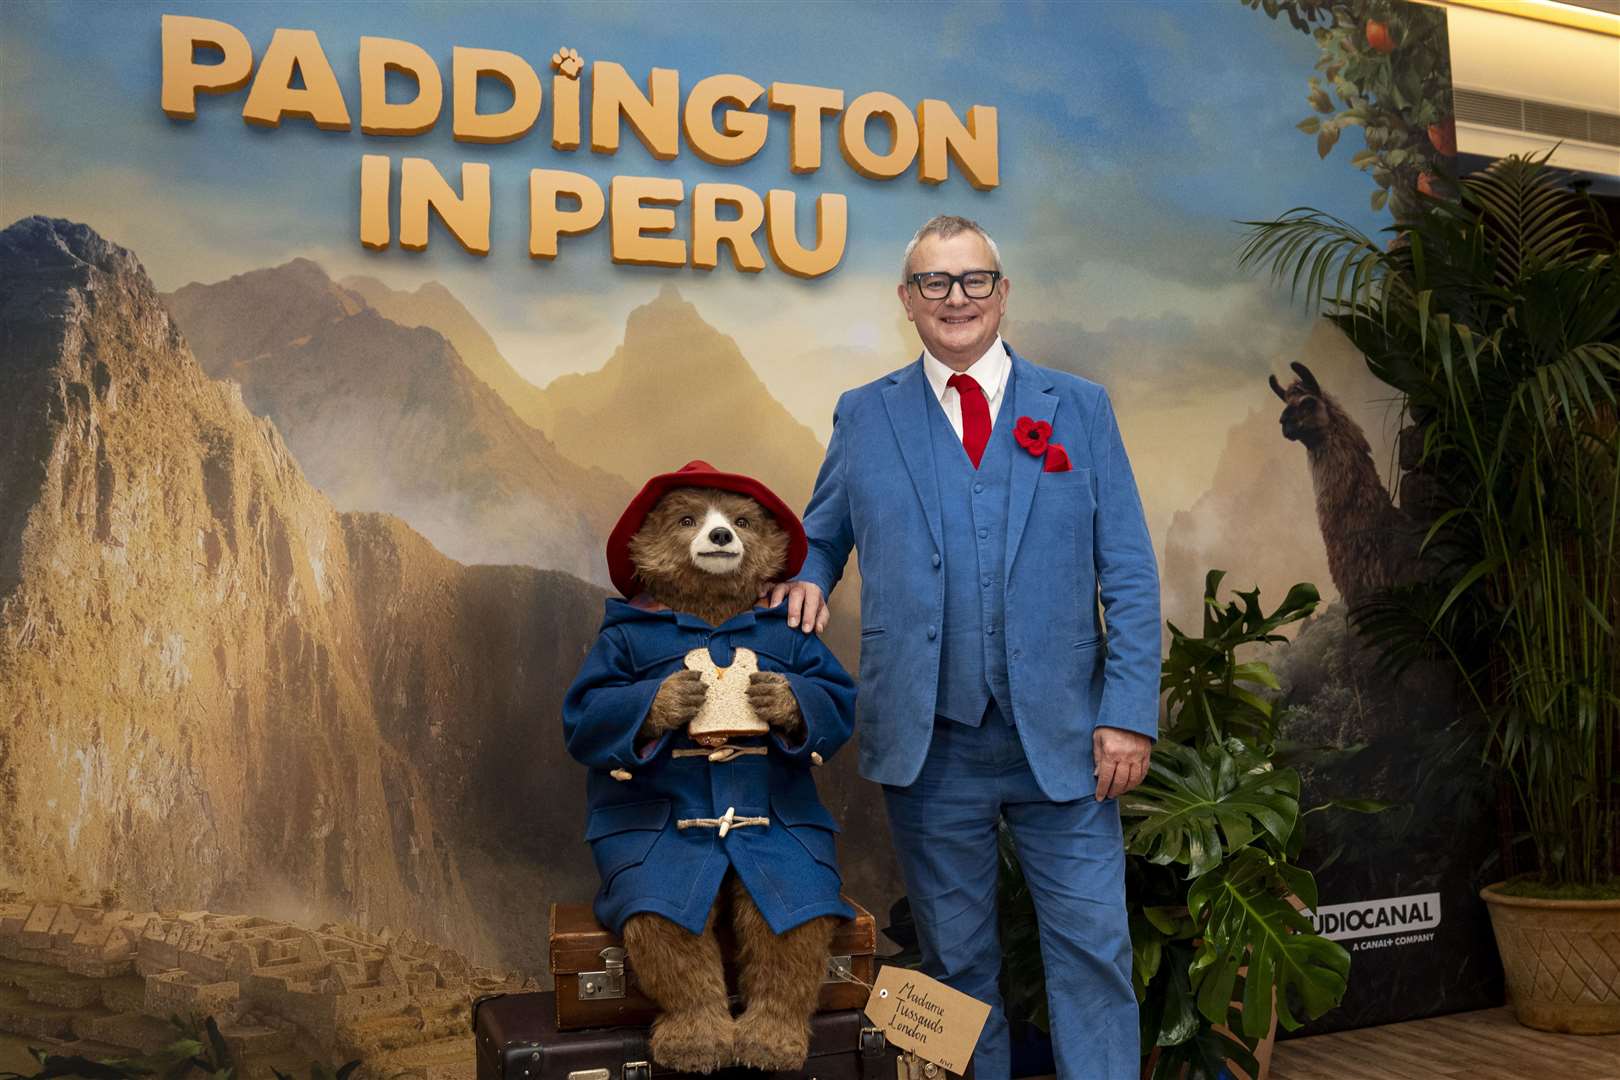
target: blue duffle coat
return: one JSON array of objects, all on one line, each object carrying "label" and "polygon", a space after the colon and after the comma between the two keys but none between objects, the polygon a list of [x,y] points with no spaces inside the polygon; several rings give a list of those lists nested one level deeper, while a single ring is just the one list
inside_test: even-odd
[{"label": "blue duffle coat", "polygon": [[[841,899],[835,840],[839,827],[819,799],[811,772],[815,760],[828,760],[852,735],[856,692],[851,678],[819,638],[786,626],[786,605],[744,612],[715,627],[697,617],[648,604],[609,598],[599,635],[563,704],[564,735],[569,754],[590,768],[587,786],[589,811],[585,832],[603,883],[593,906],[598,919],[617,934],[630,914],[654,912],[700,934],[728,869],[734,869],[772,929],[779,934],[822,914],[852,918],[855,912]],[[684,732],[668,732],[649,745],[637,736],[662,680],[683,668],[686,652],[706,645],[716,665],[730,666],[737,646],[755,651],[760,669],[786,675],[807,726],[802,742],[791,746],[777,733],[732,741],[732,745],[764,745],[769,752],[713,763],[702,755],[675,757],[672,751],[697,747]],[[677,827],[682,819],[720,819],[730,807],[737,817],[769,817],[769,825],[733,827],[723,839],[715,827]]]}]

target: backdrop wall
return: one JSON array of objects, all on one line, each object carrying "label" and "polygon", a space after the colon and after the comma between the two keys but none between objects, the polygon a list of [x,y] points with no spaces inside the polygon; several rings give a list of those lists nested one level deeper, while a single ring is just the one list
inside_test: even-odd
[{"label": "backdrop wall", "polygon": [[[0,952],[98,918],[55,905],[258,916],[172,926],[206,937],[224,975],[232,939],[337,921],[426,955],[429,943],[487,968],[544,973],[547,902],[590,897],[596,880],[582,836],[583,770],[564,755],[557,708],[602,614],[605,531],[645,478],[696,457],[759,476],[797,507],[806,503],[840,392],[907,363],[919,350],[893,292],[904,242],[933,213],[965,213],[997,236],[1013,286],[1005,336],[1024,356],[1101,381],[1113,396],[1161,558],[1166,617],[1194,628],[1208,567],[1275,604],[1295,581],[1314,581],[1326,603],[1270,660],[1281,670],[1291,738],[1337,751],[1311,765],[1308,799],[1341,792],[1402,803],[1378,818],[1314,817],[1306,865],[1319,866],[1325,927],[1355,949],[1349,997],[1317,1030],[1498,1003],[1499,975],[1473,890],[1486,876],[1495,820],[1442,680],[1429,673],[1391,686],[1348,636],[1330,551],[1382,526],[1345,509],[1343,476],[1313,475],[1302,446],[1282,438],[1268,378],[1303,362],[1368,443],[1368,468],[1354,477],[1419,510],[1401,484],[1397,412],[1341,334],[1236,265],[1243,222],[1309,204],[1376,231],[1431,159],[1353,156],[1364,140],[1307,82],[1336,44],[1290,25],[1315,5],[1175,4],[706,5],[10,4],[0,10],[0,318]],[[612,62],[645,92],[656,68],[676,70],[682,96],[710,75],[895,96],[907,111],[932,98],[965,121],[973,105],[995,109],[994,185],[948,157],[944,183],[920,183],[926,159],[879,180],[845,157],[836,112],[819,125],[820,167],[793,172],[791,114],[758,101],[766,142],[745,164],[709,163],[685,140],[663,161],[626,125],[616,153],[592,152],[591,101]],[[615,263],[616,187],[635,177],[682,181],[671,236],[691,243],[700,183],[795,194],[797,242],[814,247],[818,196],[847,197],[847,240],[833,270],[807,278],[786,272],[760,229],[761,272],[743,272],[723,245],[715,269]],[[290,114],[271,128],[242,122],[259,84],[197,96],[194,120],[164,113],[162,19],[168,13],[218,20],[240,30],[263,77],[283,30],[313,35],[351,119],[341,131]],[[506,143],[452,137],[454,48],[510,50],[532,65],[544,94],[535,130]],[[363,134],[359,68],[365,36],[413,42],[443,74],[444,107],[433,128],[407,137]],[[846,752],[822,774],[851,894],[881,913],[900,891],[880,801]],[[403,248],[410,157],[465,195],[468,161],[489,166],[488,254],[475,254],[434,214],[422,251]],[[609,215],[546,259],[530,257],[530,169],[579,173],[608,195]],[[1414,107],[1449,113],[1443,36],[1392,60],[1360,37],[1343,79],[1385,80]],[[384,246],[362,244],[362,182],[390,181]],[[831,640],[853,669],[858,613],[854,581],[837,592]],[[563,80],[582,95],[583,148],[554,147]],[[1362,912],[1379,899],[1426,905],[1402,933]],[[311,95],[325,84],[305,39],[283,38]],[[479,85],[480,109],[497,114],[523,95],[492,78]],[[104,304],[72,299],[89,263]],[[862,128],[880,157],[892,140],[881,117]],[[386,100],[409,102],[414,81],[392,72]],[[565,47],[580,54],[577,81],[551,63]],[[327,939],[282,950],[312,963]],[[231,63],[229,42],[195,60]]]}]

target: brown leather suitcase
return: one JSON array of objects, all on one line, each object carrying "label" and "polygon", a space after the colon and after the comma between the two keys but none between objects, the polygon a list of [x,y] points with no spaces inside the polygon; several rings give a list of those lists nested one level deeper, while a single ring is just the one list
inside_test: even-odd
[{"label": "brown leather suitcase", "polygon": [[[651,1062],[646,1026],[558,1031],[553,993],[546,992],[494,996],[477,1001],[472,1011],[476,1045],[477,1080],[674,1080],[692,1075],[671,1072]],[[817,1080],[895,1080],[898,1052],[859,1009],[817,1013],[812,1022],[810,1056],[802,1072],[770,1074],[735,1067],[709,1074],[706,1080],[759,1080],[763,1077],[813,1077]]]},{"label": "brown leather suitcase", "polygon": [[[631,967],[626,964],[622,942],[596,921],[589,904],[553,904],[550,921],[550,960],[557,1006],[556,1027],[560,1031],[652,1023],[659,1008],[640,990]],[[823,984],[818,1009],[822,1011],[860,1009],[865,1005],[875,970],[876,932],[874,916],[846,896],[857,918],[840,924],[830,948],[829,972]],[[735,974],[730,962],[734,950],[723,929],[719,933],[723,957],[727,960],[728,985],[735,994]],[[832,971],[835,965],[867,985],[841,979]]]}]

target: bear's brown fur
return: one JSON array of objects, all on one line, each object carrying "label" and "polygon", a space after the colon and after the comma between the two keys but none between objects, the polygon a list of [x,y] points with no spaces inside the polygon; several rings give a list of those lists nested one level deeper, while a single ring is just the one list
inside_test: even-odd
[{"label": "bear's brown fur", "polygon": [[[696,935],[654,913],[636,914],[626,921],[623,935],[630,962],[643,989],[663,1010],[652,1028],[651,1053],[659,1064],[684,1072],[706,1073],[735,1064],[772,1072],[801,1070],[808,1052],[809,1022],[814,1011],[837,918],[817,917],[781,935],[774,935],[739,879],[732,875],[716,900],[702,935]],[[677,488],[662,496],[628,546],[640,583],[653,600],[716,625],[753,607],[763,584],[781,578],[789,536],[759,503],[744,495],[706,488]],[[647,738],[685,726],[696,716],[707,694],[698,672],[681,671],[669,676],[658,690],[641,731]],[[756,672],[750,676],[749,701],[757,716],[792,742],[803,737],[804,719],[787,680],[778,673]],[[723,515],[743,548],[733,567],[718,573],[697,564],[692,544],[713,508]],[[738,944],[739,985],[745,1012],[735,1020],[730,1013],[715,926],[729,918]]]}]

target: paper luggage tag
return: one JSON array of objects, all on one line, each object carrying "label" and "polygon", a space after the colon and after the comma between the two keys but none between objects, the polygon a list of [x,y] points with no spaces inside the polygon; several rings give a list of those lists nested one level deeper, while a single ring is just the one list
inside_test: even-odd
[{"label": "paper luggage tag", "polygon": [[921,973],[889,965],[880,971],[864,1011],[873,1024],[884,1029],[890,1043],[950,1072],[961,1073],[967,1065],[989,1014],[990,1006]]},{"label": "paper luggage tag", "polygon": [[684,662],[687,669],[699,672],[707,690],[707,696],[698,714],[688,725],[688,734],[702,745],[718,745],[733,736],[761,734],[769,731],[768,725],[756,717],[747,697],[751,674],[759,670],[756,652],[744,647],[734,649],[733,664],[722,669],[715,665],[706,646],[687,652]]}]

